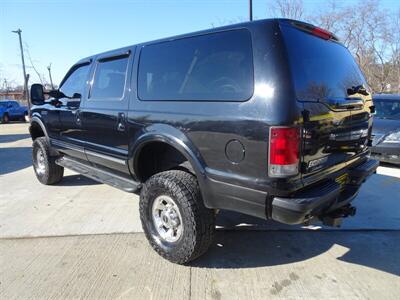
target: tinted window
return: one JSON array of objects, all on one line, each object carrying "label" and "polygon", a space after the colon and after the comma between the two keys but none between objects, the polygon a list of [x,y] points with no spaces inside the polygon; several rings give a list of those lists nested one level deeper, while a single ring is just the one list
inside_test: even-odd
[{"label": "tinted window", "polygon": [[299,100],[312,101],[316,101],[328,98],[343,98],[347,97],[347,89],[353,86],[362,85],[367,86],[365,80],[351,54],[343,45],[311,35],[291,26],[281,26],[283,31],[288,53],[291,70],[297,96]]},{"label": "tinted window", "polygon": [[138,94],[140,99],[145,100],[227,100],[240,101],[249,99],[253,93],[253,69],[251,39],[250,33],[246,30],[231,31],[188,38],[146,46],[141,50],[138,79]]},{"label": "tinted window", "polygon": [[374,103],[376,112],[376,117],[386,119],[391,119],[400,120],[400,101],[395,101],[385,100],[383,101],[374,99]]},{"label": "tinted window", "polygon": [[99,99],[119,99],[123,96],[125,84],[126,73],[128,62],[128,57],[123,57],[123,58],[101,61],[98,62],[95,73],[94,81],[91,92],[90,98]]},{"label": "tinted window", "polygon": [[60,88],[60,91],[66,95],[66,96],[71,97],[76,93],[83,95],[85,86],[87,81],[88,75],[90,69],[90,65],[86,63],[86,65],[79,66],[69,75]]}]

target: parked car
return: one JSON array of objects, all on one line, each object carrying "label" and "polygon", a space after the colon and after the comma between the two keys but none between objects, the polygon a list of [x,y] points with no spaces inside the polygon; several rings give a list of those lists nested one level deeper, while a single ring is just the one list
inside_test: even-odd
[{"label": "parked car", "polygon": [[382,162],[397,164],[400,164],[400,95],[378,94],[373,96],[376,113],[375,112],[372,132],[373,138],[371,153],[372,156]]},{"label": "parked car", "polygon": [[364,77],[348,50],[330,33],[313,25],[291,20],[271,19],[238,24],[135,45],[87,57],[76,63],[67,73],[58,90],[48,92],[50,99],[45,101],[42,85],[32,85],[31,92],[33,107],[30,131],[33,141],[33,165],[38,180],[44,184],[54,184],[62,180],[64,167],[126,191],[140,193],[140,216],[144,231],[151,245],[160,255],[173,262],[185,263],[198,257],[207,250],[213,239],[216,213],[221,209],[232,210],[265,219],[270,219],[289,224],[299,224],[319,219],[326,225],[338,225],[343,218],[356,213],[352,203],[361,185],[377,168],[378,162],[368,158],[373,106]]},{"label": "parked car", "polygon": [[0,100],[0,117],[1,123],[7,123],[10,121],[20,120],[25,122],[29,122],[29,119],[28,110],[26,106],[21,106],[17,101],[11,100]]}]

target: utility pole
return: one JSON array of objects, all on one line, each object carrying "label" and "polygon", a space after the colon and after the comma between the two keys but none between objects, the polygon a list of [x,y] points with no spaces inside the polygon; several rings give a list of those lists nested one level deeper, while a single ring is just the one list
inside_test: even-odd
[{"label": "utility pole", "polygon": [[49,75],[51,86],[54,91],[54,87],[52,79],[51,70],[51,62],[48,67],[47,67]]},{"label": "utility pole", "polygon": [[30,111],[30,105],[28,87],[28,78],[26,72],[25,65],[23,48],[22,43],[22,39],[21,34],[22,30],[20,29],[11,32],[18,34],[19,38],[20,47],[22,64],[23,69],[24,81],[24,96],[26,97],[28,105],[29,113]]},{"label": "utility pole", "polygon": [[253,13],[252,4],[252,0],[249,0],[249,20],[252,21],[253,21]]}]

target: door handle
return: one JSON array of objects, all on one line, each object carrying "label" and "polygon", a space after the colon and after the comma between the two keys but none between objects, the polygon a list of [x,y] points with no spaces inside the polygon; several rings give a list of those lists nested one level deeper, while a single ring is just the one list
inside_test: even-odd
[{"label": "door handle", "polygon": [[125,114],[123,113],[118,113],[118,119],[117,130],[121,132],[125,131],[125,123],[126,119],[125,118]]}]

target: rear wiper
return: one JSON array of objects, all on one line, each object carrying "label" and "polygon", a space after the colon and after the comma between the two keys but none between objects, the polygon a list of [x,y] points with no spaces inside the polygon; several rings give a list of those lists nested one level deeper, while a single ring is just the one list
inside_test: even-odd
[{"label": "rear wiper", "polygon": [[359,94],[366,96],[370,95],[369,94],[365,87],[363,85],[359,85],[357,86],[352,86],[352,87],[347,89],[347,93],[350,97],[350,95]]}]

